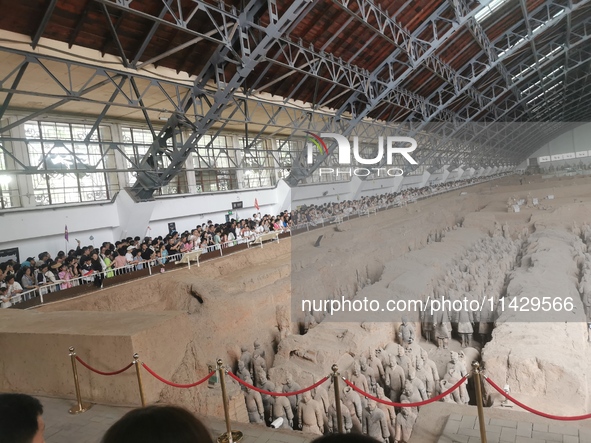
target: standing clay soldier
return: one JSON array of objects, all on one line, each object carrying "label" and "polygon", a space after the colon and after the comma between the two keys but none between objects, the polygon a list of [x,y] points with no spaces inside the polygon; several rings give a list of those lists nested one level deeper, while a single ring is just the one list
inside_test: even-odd
[{"label": "standing clay soldier", "polygon": [[249,351],[247,347],[243,345],[241,348],[241,352],[240,361],[242,361],[247,371],[248,370],[251,374],[251,379],[254,374],[253,372],[254,370],[252,366],[252,356]]},{"label": "standing clay soldier", "polygon": [[421,328],[427,342],[432,342],[432,334],[434,329],[432,309],[432,301],[429,297],[428,302],[425,306],[425,310],[421,312]]},{"label": "standing clay soldier", "polygon": [[236,373],[237,376],[241,379],[245,381],[247,380],[247,378],[252,381],[252,378],[250,373],[246,368],[244,363],[241,359],[238,362],[238,369]]},{"label": "standing clay soldier", "polygon": [[[264,423],[264,408],[261,395],[259,392],[249,389],[242,385],[242,389],[244,392],[245,401],[250,423]],[[251,383],[250,377],[245,382]]]},{"label": "standing clay soldier", "polygon": [[439,373],[436,365],[434,361],[430,359],[429,358],[428,353],[425,349],[421,349],[421,359],[423,360],[424,368],[427,371],[431,370],[429,371],[432,373],[432,377],[435,383],[436,388],[437,387],[437,383],[440,379]]},{"label": "standing clay soldier", "polygon": [[[334,397],[328,410],[328,429],[329,433],[339,433],[338,422],[338,417]],[[350,433],[352,428],[352,422],[351,413],[345,405],[341,399],[340,402],[340,406],[343,424],[343,433]]]},{"label": "standing clay soldier", "polygon": [[[283,386],[283,393],[289,393],[301,390],[301,388],[299,384],[293,380],[292,374],[287,374],[286,381]],[[290,396],[288,398],[290,402],[293,412],[297,411],[298,405],[301,399],[301,393],[296,395]]]},{"label": "standing clay soldier", "polygon": [[[360,368],[359,364],[355,361],[352,373],[349,379],[350,382],[358,388],[365,392],[369,393],[370,390],[368,382],[366,377],[360,372]],[[361,399],[363,407],[366,405],[365,396]]]},{"label": "standing clay soldier", "polygon": [[396,431],[394,439],[395,443],[408,443],[410,440],[413,428],[416,421],[416,415],[406,407],[402,407],[401,412],[397,415],[396,422]]},{"label": "standing clay soldier", "polygon": [[398,354],[396,357],[397,362],[399,366],[403,369],[405,375],[405,379],[408,378],[409,368],[410,368],[412,364],[410,359],[406,354],[404,347],[399,345],[398,350]]},{"label": "standing clay soldier", "polygon": [[[293,429],[293,422],[294,414],[292,410],[290,402],[288,398],[284,396],[276,396],[271,398],[272,422],[279,418],[283,418],[283,422],[280,428],[289,429]],[[277,385],[275,392],[280,393],[282,392],[282,387]]]},{"label": "standing clay soldier", "polygon": [[376,355],[372,354],[371,349],[368,356],[368,364],[374,371],[375,376],[376,374],[378,384],[383,386],[383,382],[385,379],[385,372],[384,367],[381,360],[377,355],[377,349],[376,351]]},{"label": "standing clay soldier", "polygon": [[264,359],[265,355],[265,353],[264,349],[262,349],[260,342],[257,340],[255,340],[254,345],[254,349],[252,357],[255,359],[258,357],[260,357]]},{"label": "standing clay soldier", "polygon": [[[314,388],[313,392],[313,398],[321,404],[326,415],[328,413],[328,409],[330,405],[329,396],[328,391],[321,385]],[[316,383],[316,378],[314,378],[312,383]]]},{"label": "standing clay soldier", "polygon": [[478,331],[481,344],[482,348],[489,341],[490,341],[494,323],[494,310],[495,309],[491,310],[491,301],[487,298],[484,302],[480,311],[476,314],[478,321]]},{"label": "standing clay soldier", "polygon": [[376,381],[376,376],[372,367],[368,366],[367,361],[365,357],[361,357],[360,362],[360,369],[361,373],[365,376],[368,382],[370,391],[366,391],[375,395],[376,391],[377,382]]},{"label": "standing clay soldier", "polygon": [[[259,377],[262,382],[261,388],[267,391],[271,392],[275,392],[275,384],[271,381],[267,379],[267,375],[265,370],[261,368],[260,372]],[[272,417],[272,397],[268,394],[261,394],[266,419]]]},{"label": "standing clay soldier", "polygon": [[392,402],[398,402],[405,382],[405,375],[403,369],[398,365],[395,357],[391,355],[389,363],[386,369],[386,378],[385,382],[389,389],[389,395]]},{"label": "standing clay soldier", "polygon": [[[451,325],[448,312],[443,309],[436,312],[434,317],[435,329],[435,334],[437,339],[438,349],[447,349],[450,336],[451,329]],[[443,295],[441,301],[443,306]]]},{"label": "standing clay soldier", "polygon": [[[464,309],[460,309],[458,313],[458,332],[460,336],[461,340],[461,344],[462,348],[466,348],[470,345],[473,332],[473,328],[472,324],[473,318],[473,313],[468,310]],[[467,306],[467,302],[468,298],[464,295],[463,299],[464,301],[464,306]]]},{"label": "standing clay soldier", "polygon": [[[442,393],[446,391],[451,387],[445,379],[443,379],[439,381],[439,385],[440,393]],[[441,398],[440,402],[454,403],[454,401],[452,398],[452,394],[448,394]]]},{"label": "standing clay soldier", "polygon": [[[453,367],[449,367],[445,375],[443,380],[441,381],[443,392],[448,389],[455,385],[461,378],[456,372],[456,371]],[[456,389],[449,394],[455,403],[460,404],[465,404],[461,396],[459,389]]]},{"label": "standing clay soldier", "polygon": [[[411,403],[417,403],[422,401],[421,396],[418,391],[410,380],[406,380],[402,394],[400,397],[400,402],[402,403],[406,402]],[[412,408],[413,412],[418,413],[418,407],[414,406]]]},{"label": "standing clay soldier", "polygon": [[431,398],[435,390],[435,382],[430,368],[426,369],[423,362],[422,358],[419,357],[416,362],[416,377],[425,385],[426,389],[427,398]]},{"label": "standing clay soldier", "polygon": [[280,305],[276,306],[276,315],[277,325],[279,332],[279,339],[281,340],[292,334],[291,333],[291,326],[290,319],[289,315],[287,311],[287,307]]},{"label": "standing clay soldier", "polygon": [[426,391],[426,387],[424,382],[418,378],[416,376],[416,371],[414,367],[411,367],[409,371],[408,381],[410,381],[415,388],[418,393],[419,393],[421,400],[427,400],[428,398]]},{"label": "standing clay soldier", "polygon": [[261,387],[264,381],[259,378],[259,374],[260,374],[262,369],[266,374],[267,368],[265,359],[261,356],[259,355],[253,359],[254,377],[255,384],[257,387]]},{"label": "standing clay soldier", "polygon": [[312,398],[310,392],[308,391],[303,393],[302,399],[298,405],[298,416],[299,428],[304,432],[322,435],[321,429],[324,425],[324,419],[322,411],[322,408],[319,403]]},{"label": "standing clay soldier", "polygon": [[361,427],[361,422],[363,410],[361,400],[361,398],[358,393],[348,386],[343,387],[343,393],[342,400],[343,402],[350,412],[353,422],[356,420],[360,431]]},{"label": "standing clay soldier", "polygon": [[[467,375],[467,370],[464,363],[460,359],[458,353],[452,351],[450,354],[450,362],[447,363],[447,370],[454,369],[454,374],[458,378],[452,384],[452,385],[456,383],[461,378]],[[459,390],[460,397],[463,403],[468,404],[469,400],[469,396],[466,388],[467,380],[460,386]]]},{"label": "standing clay soldier", "polygon": [[406,316],[402,316],[402,323],[399,328],[398,335],[399,340],[401,345],[406,349],[414,342],[415,338],[415,331],[414,326],[410,323],[408,323]]},{"label": "standing clay soldier", "polygon": [[362,433],[374,438],[379,441],[388,441],[390,434],[387,421],[384,412],[376,407],[376,403],[372,400],[368,400],[368,404],[364,411],[362,419]]},{"label": "standing clay soldier", "polygon": [[[395,428],[396,412],[394,406],[387,405],[382,403],[377,403],[377,407],[383,411],[385,415],[388,424],[390,436],[393,437],[395,433]],[[377,389],[377,398],[387,401],[390,399],[386,396],[382,387],[378,386]]]}]

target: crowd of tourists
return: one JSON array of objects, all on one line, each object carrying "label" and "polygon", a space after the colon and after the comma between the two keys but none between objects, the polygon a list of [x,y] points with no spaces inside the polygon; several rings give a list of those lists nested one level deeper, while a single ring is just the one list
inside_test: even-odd
[{"label": "crowd of tourists", "polygon": [[154,238],[137,236],[124,238],[113,243],[105,242],[98,247],[91,245],[84,246],[77,240],[77,247],[68,251],[60,251],[54,256],[45,250],[34,257],[29,257],[21,263],[9,261],[0,264],[0,301],[3,307],[9,307],[15,302],[56,291],[63,290],[82,284],[93,284],[98,288],[102,287],[105,278],[110,278],[118,274],[142,269],[147,266],[157,266],[178,259],[185,253],[199,249],[206,252],[254,241],[257,237],[270,232],[281,233],[330,222],[345,216],[360,215],[388,207],[402,206],[421,198],[480,182],[494,177],[476,178],[431,185],[420,188],[411,188],[397,192],[360,198],[355,200],[339,201],[315,205],[305,205],[274,215],[255,213],[251,217],[239,220],[232,219],[224,223],[207,222],[197,226],[193,230],[180,233],[175,231]]}]

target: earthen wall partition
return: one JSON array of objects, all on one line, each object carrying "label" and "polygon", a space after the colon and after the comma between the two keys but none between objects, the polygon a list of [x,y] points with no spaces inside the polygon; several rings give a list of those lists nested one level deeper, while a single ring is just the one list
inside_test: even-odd
[{"label": "earthen wall partition", "polygon": [[[179,340],[174,331],[187,330],[186,314],[178,311],[158,312],[83,312],[79,311],[40,313],[32,311],[0,310],[0,392],[19,392],[71,398],[75,398],[74,384],[68,348],[74,346],[79,357],[99,370],[107,372],[118,370],[131,362],[134,352],[138,352],[141,359],[162,376],[170,378],[184,356],[186,344],[185,340]],[[78,364],[78,370],[83,400],[103,403],[139,406],[140,402],[137,380],[134,367],[117,376],[103,376],[95,374]],[[143,371],[144,388],[147,403],[157,401],[164,385]]]}]

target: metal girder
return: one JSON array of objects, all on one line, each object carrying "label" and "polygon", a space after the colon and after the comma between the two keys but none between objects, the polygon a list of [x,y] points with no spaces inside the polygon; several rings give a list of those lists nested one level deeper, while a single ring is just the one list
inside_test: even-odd
[{"label": "metal girder", "polygon": [[[422,63],[435,52],[441,43],[445,40],[470,17],[477,13],[478,9],[467,12],[466,16],[457,18],[456,22],[451,23],[441,15],[446,9],[445,5],[441,6],[422,26],[426,26],[441,20],[447,21],[450,26],[443,35],[436,35],[431,42],[421,42],[417,37],[418,33],[422,31],[422,27],[411,35],[374,4],[368,0],[356,0],[357,6],[362,20],[367,23],[370,15],[377,20],[379,31],[398,47],[405,47],[411,64],[402,74],[394,75],[393,64],[397,62],[398,51],[394,51],[387,59],[382,62],[374,72],[366,74],[363,87],[356,90],[346,103],[342,105],[335,115],[335,120],[341,123],[339,133],[344,136],[350,135],[357,124],[365,118],[380,104],[384,101],[395,101],[396,106],[412,106],[411,110],[420,109],[423,115],[429,115],[444,112],[452,120],[456,117],[453,113],[440,108],[414,93],[402,89],[398,86],[413,73],[413,67]],[[302,154],[297,164],[294,165],[286,181],[290,186],[296,186],[298,182],[312,173],[323,163],[323,156],[319,156],[312,165],[306,165],[304,161],[306,155]],[[336,148],[336,143],[332,143],[329,148],[329,156]],[[351,120],[343,120],[343,114],[351,114]],[[339,3],[352,13],[348,8],[349,1]],[[387,82],[381,79],[383,73],[387,73]]]},{"label": "metal girder", "polygon": [[[546,24],[542,23],[536,32],[532,32],[532,35],[525,36],[519,41],[511,47],[503,49],[505,52],[504,57],[510,55],[522,46],[528,43],[528,39],[533,38],[541,32],[557,22],[557,21],[570,16],[573,11],[573,7],[569,10],[563,9],[567,13],[558,15],[549,8],[549,4],[555,5],[553,2],[548,2],[530,13],[530,16],[545,11],[547,20]],[[568,42],[568,49],[581,45],[589,39],[591,32],[588,22],[579,23],[576,33],[578,39],[575,43]],[[520,101],[514,101],[505,99],[501,106],[507,108],[500,115],[496,113],[494,115],[495,120],[500,121],[521,104],[522,97]],[[487,91],[499,91],[498,95],[492,99],[491,103],[494,103],[498,98],[502,97],[506,89],[496,84],[492,84]],[[549,65],[556,57],[560,56],[561,52],[567,50],[562,45],[560,51],[556,50],[556,53],[551,57],[546,57],[542,66]],[[526,108],[521,114],[515,115],[511,115],[512,120],[517,120],[527,112]],[[458,131],[462,129],[464,125],[469,123],[474,120],[468,117],[463,124],[458,127]],[[516,76],[514,85],[524,80],[524,77]],[[533,146],[528,149],[532,152],[537,148]],[[581,1],[576,7],[577,9],[583,6]],[[502,36],[496,41],[501,41],[506,37]],[[546,46],[552,47],[553,43],[549,42]],[[499,65],[499,59],[492,65]],[[501,139],[496,143],[502,143],[505,139]],[[508,33],[513,32],[510,29]],[[459,114],[463,114],[462,110]]]},{"label": "metal girder", "polygon": [[[524,35],[516,42],[510,43],[504,48],[498,46],[500,41],[504,43],[508,36],[514,34],[514,29],[519,27],[521,23],[515,25],[496,39],[496,45],[487,45],[488,37],[482,32],[476,30],[476,35],[485,35],[477,41],[484,46],[484,51],[490,58],[490,68],[471,78],[466,87],[473,86],[492,69],[497,68],[501,71],[503,80],[509,87],[496,83],[494,88],[490,87],[483,91],[483,95],[489,97],[483,106],[471,115],[467,107],[460,111],[462,115],[466,114],[466,122],[472,121],[483,110],[496,103],[509,90],[515,85],[511,75],[507,72],[502,63],[506,59],[528,44],[530,40],[536,37],[559,22],[565,17],[589,3],[589,0],[583,0],[569,8],[550,0],[545,2],[529,13],[526,20],[530,20],[535,16],[545,13],[546,20],[530,35]],[[503,104],[498,107],[492,109],[493,117],[497,120],[508,114],[502,107],[512,109],[521,103],[519,99],[513,100],[505,99]],[[564,14],[557,15],[550,6],[562,9]],[[434,114],[423,123],[428,123],[438,115]],[[457,13],[461,13],[466,6],[464,5],[457,8]],[[450,104],[457,98],[457,94],[445,104]],[[459,0],[454,0],[454,5],[463,5]],[[512,116],[512,120],[518,118],[522,113]],[[475,20],[471,20],[467,23],[474,23]],[[483,29],[479,26],[473,29]],[[502,56],[497,55],[502,52]]]},{"label": "metal girder", "polygon": [[[397,49],[394,56],[401,52],[409,58],[411,67],[415,68],[423,62],[426,67],[436,74],[452,87],[453,91],[457,94],[463,93],[474,101],[479,106],[484,106],[487,99],[474,86],[468,85],[469,78],[486,69],[486,65],[474,60],[469,62],[470,67],[466,67],[471,76],[460,75],[456,70],[433,53],[430,47],[437,48],[442,41],[439,37],[438,25],[451,25],[453,21],[439,17],[430,19],[434,39],[427,41],[421,40],[410,33],[371,0],[332,0],[341,5],[350,14],[355,17],[367,27],[371,29],[393,44]],[[475,22],[474,18],[470,15],[470,10],[466,7],[461,12],[455,11],[459,24]],[[440,105],[444,102],[443,97],[429,96],[429,100]],[[377,24],[372,26],[369,19],[376,20]],[[463,17],[470,17],[466,21]]]},{"label": "metal girder", "polygon": [[[240,31],[241,65],[231,79],[225,80],[223,69],[220,69],[219,60],[210,60],[210,66],[215,68],[217,90],[208,112],[202,117],[193,122],[189,122],[183,115],[178,114],[171,117],[140,164],[147,169],[139,172],[132,191],[140,200],[152,198],[154,191],[169,183],[172,178],[181,170],[182,166],[200,138],[214,125],[221,114],[228,106],[232,98],[242,85],[245,80],[268,52],[273,41],[278,38],[294,23],[302,19],[301,14],[305,9],[310,0],[296,0],[290,4],[289,8],[278,18],[275,13],[276,9],[275,1],[270,2],[269,12],[271,19],[260,41],[256,42],[254,47],[250,47],[250,41],[244,37],[252,23],[253,17],[248,15],[255,9],[257,2],[250,2],[238,18]],[[167,153],[170,163],[167,167],[159,161],[164,153],[162,142],[173,136],[175,131],[179,128],[179,124],[191,126],[193,132],[184,143],[171,153]],[[196,92],[204,88],[203,77],[207,77],[210,72],[209,68],[195,83]],[[232,50],[227,43],[220,46]],[[184,105],[190,107],[190,100]]]},{"label": "metal girder", "polygon": [[36,31],[32,39],[31,45],[33,49],[35,49],[44,32],[46,27],[49,22],[54,10],[58,0],[51,0]]}]

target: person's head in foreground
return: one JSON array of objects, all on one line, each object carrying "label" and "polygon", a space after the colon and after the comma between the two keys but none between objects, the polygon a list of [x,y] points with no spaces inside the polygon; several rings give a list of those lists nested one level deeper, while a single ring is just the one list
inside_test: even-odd
[{"label": "person's head in foreground", "polygon": [[7,394],[0,394],[0,443],[45,443],[44,436],[43,436],[45,425],[42,418],[43,408],[39,400],[26,394],[5,393]]},{"label": "person's head in foreground", "polygon": [[351,434],[331,434],[320,437],[312,441],[312,443],[375,443],[379,441],[364,434],[349,433]]},{"label": "person's head in foreground", "polygon": [[213,439],[204,424],[188,411],[182,408],[174,406],[150,406],[130,411],[110,427],[103,437],[101,443],[213,443]]}]

